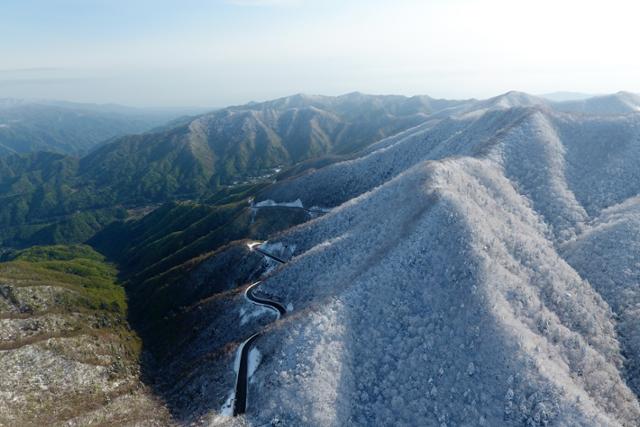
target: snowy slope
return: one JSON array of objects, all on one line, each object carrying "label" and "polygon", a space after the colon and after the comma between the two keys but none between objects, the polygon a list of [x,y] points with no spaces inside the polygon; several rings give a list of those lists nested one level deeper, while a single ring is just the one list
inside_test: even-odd
[{"label": "snowy slope", "polygon": [[265,191],[261,198],[283,202],[300,198],[305,206],[337,206],[383,183],[421,161],[444,158],[453,155],[473,155],[487,148],[495,138],[514,126],[531,112],[526,109],[517,108],[506,110],[491,110],[479,118],[474,116],[452,117],[444,119],[426,129],[417,128],[377,150],[356,159],[335,164],[292,180],[275,184]]},{"label": "snowy slope", "polygon": [[553,107],[560,111],[575,112],[588,114],[609,115],[625,114],[637,112],[640,112],[640,96],[627,92],[619,92],[615,94],[593,97],[581,100],[558,102]]},{"label": "snowy slope", "polygon": [[640,322],[640,197],[634,197],[620,204],[604,210],[587,231],[576,239],[565,244],[561,249],[565,258],[583,277],[587,279],[609,304],[618,317],[617,329],[620,340],[627,358],[625,368],[629,383],[636,393],[640,392],[640,332],[638,326]]},{"label": "snowy slope", "polygon": [[477,103],[468,106],[468,110],[476,115],[492,109],[505,109],[517,107],[531,107],[535,106],[542,107],[549,105],[548,101],[542,98],[527,94],[527,93],[515,91],[511,91],[485,100],[478,101]]},{"label": "snowy slope", "polygon": [[577,115],[561,112],[523,96],[511,96],[479,105],[477,110],[442,118],[383,141],[360,157],[279,183],[266,191],[260,200],[288,201],[299,199],[304,206],[334,206],[330,213],[272,238],[271,242],[297,248],[289,262],[266,279],[260,287],[280,303],[296,308],[288,316],[273,324],[257,344],[264,358],[252,378],[247,420],[256,426],[276,419],[295,425],[639,425],[640,407],[637,397],[640,349],[639,327],[640,191],[640,115],[615,116]]}]

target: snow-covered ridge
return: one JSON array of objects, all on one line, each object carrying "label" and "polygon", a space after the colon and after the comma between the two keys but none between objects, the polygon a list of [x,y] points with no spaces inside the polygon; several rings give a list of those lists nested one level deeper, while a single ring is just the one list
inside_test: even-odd
[{"label": "snow-covered ridge", "polygon": [[263,338],[266,355],[250,386],[254,410],[246,416],[257,425],[276,418],[297,425],[372,425],[638,425],[640,410],[637,394],[640,360],[640,277],[639,193],[640,189],[640,115],[587,115],[559,112],[551,105],[512,94],[480,110],[445,118],[390,139],[359,157],[274,185],[262,198],[335,207],[328,213],[272,239],[272,248],[294,248],[289,263],[276,271],[261,285],[267,293],[280,296],[296,308],[287,322],[278,323]]},{"label": "snow-covered ridge", "polygon": [[588,114],[610,115],[614,115],[634,113],[640,111],[640,96],[629,92],[620,92],[610,95],[598,96],[582,100],[561,102],[555,104],[555,108],[560,111],[577,112]]}]

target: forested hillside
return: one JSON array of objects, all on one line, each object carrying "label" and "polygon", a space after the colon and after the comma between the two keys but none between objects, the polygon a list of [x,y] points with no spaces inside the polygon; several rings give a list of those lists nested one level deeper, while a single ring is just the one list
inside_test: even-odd
[{"label": "forested hillside", "polygon": [[[148,374],[158,379],[153,388],[167,403],[176,421],[187,424],[229,412],[238,391],[240,351],[253,334],[260,333],[249,353],[247,422],[332,425],[346,418],[361,426],[376,420],[389,424],[438,419],[453,425],[476,419],[480,425],[543,425],[564,424],[633,425],[640,411],[637,399],[636,286],[635,266],[638,180],[637,168],[639,123],[637,114],[564,113],[554,109],[554,105],[525,94],[509,93],[427,121],[414,129],[379,141],[338,163],[317,161],[300,175],[284,173],[278,183],[223,192],[211,197],[225,205],[208,206],[197,203],[169,204],[138,220],[112,224],[90,242],[119,261],[126,277],[134,322],[157,362]],[[280,318],[248,297],[250,285],[260,280],[259,295],[286,308]],[[281,265],[248,246],[255,240],[266,240],[262,248],[285,262]],[[233,424],[229,418],[218,417],[217,422]]]},{"label": "forested hillside", "polygon": [[49,101],[6,99],[0,99],[0,156],[19,153],[26,153],[38,151],[47,151],[75,155],[85,154],[98,145],[116,137],[148,131],[173,119],[182,112],[178,110],[150,110],[129,108],[116,105],[99,105]]},{"label": "forested hillside", "polygon": [[[104,396],[113,378],[128,386],[97,399],[91,420],[109,420],[114,413],[134,421],[150,410],[159,424],[235,423],[313,425],[334,425],[347,418],[360,425],[429,422],[435,418],[456,425],[472,419],[483,425],[545,425],[562,424],[635,425],[638,415],[637,273],[638,171],[640,121],[632,99],[621,93],[579,104],[549,102],[523,93],[511,92],[491,99],[449,104],[422,117],[419,124],[382,139],[364,131],[362,144],[338,122],[405,113],[405,108],[435,108],[423,98],[369,97],[356,94],[335,98],[297,96],[218,111],[154,133],[123,138],[80,159],[52,153],[39,153],[0,159],[5,264],[0,264],[8,350],[26,353],[8,353],[7,382],[13,381],[25,359],[41,356],[41,340],[77,339],[80,350],[99,332],[110,337],[108,353],[129,362],[111,368],[112,378],[86,377]],[[5,246],[64,240],[82,240],[92,246],[36,247],[20,251]],[[289,132],[283,117],[298,115],[310,133]],[[88,411],[71,398],[63,413],[84,421]],[[11,422],[33,407],[11,401]],[[238,401],[248,405],[245,417],[227,418]],[[46,348],[46,360],[58,364],[60,347]],[[139,336],[145,358],[137,364]],[[223,158],[242,168],[225,170]],[[299,143],[286,147],[286,134]],[[36,392],[29,387],[18,390],[25,395]],[[42,421],[63,419],[59,413]]]},{"label": "forested hillside", "polygon": [[305,96],[299,95],[258,104],[254,103],[216,111],[156,132],[128,136],[103,146],[81,158],[49,153],[36,153],[10,156],[0,160],[0,237],[2,246],[26,246],[39,243],[67,243],[82,242],[111,221],[124,218],[127,209],[142,208],[177,199],[211,200],[230,187],[238,188],[271,181],[280,170],[308,159],[316,159],[326,155],[349,154],[387,135],[399,132],[420,123],[430,114],[460,104],[453,101],[439,101],[426,97],[372,96],[355,93],[338,97]]}]

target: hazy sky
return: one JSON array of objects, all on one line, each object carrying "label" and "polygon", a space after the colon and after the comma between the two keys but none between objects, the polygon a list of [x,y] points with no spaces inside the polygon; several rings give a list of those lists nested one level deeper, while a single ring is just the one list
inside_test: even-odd
[{"label": "hazy sky", "polygon": [[640,1],[516,0],[141,0],[0,0],[0,97],[51,98],[91,102],[114,102],[135,105],[180,106],[220,106],[299,93],[338,94],[357,90],[372,93],[427,94],[441,98],[486,97],[513,89],[542,94],[559,90],[601,93],[625,90],[640,92],[640,57],[638,53]]}]

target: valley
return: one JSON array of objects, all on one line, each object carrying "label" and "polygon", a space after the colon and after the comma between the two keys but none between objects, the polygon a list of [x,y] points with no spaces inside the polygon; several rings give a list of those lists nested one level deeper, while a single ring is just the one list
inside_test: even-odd
[{"label": "valley", "polygon": [[0,427],[640,427],[640,94],[637,25],[640,3],[623,0],[602,1],[240,0],[151,1],[4,0],[0,4]]},{"label": "valley", "polygon": [[[114,344],[103,358],[129,363],[108,379],[130,385],[110,401],[128,401],[123,420],[134,420],[151,407],[157,418],[143,420],[149,425],[370,425],[371,419],[384,425],[635,425],[640,418],[638,394],[637,284],[640,133],[639,98],[625,92],[579,101],[553,102],[515,91],[485,100],[437,101],[424,97],[376,97],[354,94],[336,98],[296,96],[249,106],[224,108],[168,130],[123,138],[78,160],[46,153],[3,159],[0,187],[7,202],[0,211],[9,228],[29,227],[41,220],[61,231],[64,215],[92,215],[85,226],[73,225],[71,238],[25,232],[5,240],[0,318],[18,332],[8,338],[2,353],[17,376],[25,357],[22,347],[38,352],[60,340],[80,339],[82,349],[97,332],[73,326],[87,318],[108,319],[100,332],[140,346],[134,351]],[[77,305],[38,289],[37,299],[53,298],[46,307],[30,308],[14,296],[21,276],[76,292],[73,275],[87,274],[83,268],[65,266],[87,259],[108,270],[109,291],[120,291],[117,314],[108,314],[113,300],[90,304],[82,314],[66,312]],[[55,419],[80,424],[109,420],[109,402],[91,409],[73,406]],[[111,384],[86,371],[75,377],[107,392]],[[26,324],[57,312],[64,315],[39,323],[35,335]],[[277,167],[283,169],[258,181],[242,181]],[[43,277],[41,268],[65,271],[61,277]],[[67,246],[21,249],[32,245],[61,243]],[[124,207],[141,210],[134,218],[119,210]],[[11,406],[14,415],[28,407]],[[39,201],[43,189],[53,194]],[[355,128],[368,130],[354,137]],[[36,389],[20,390],[26,397]]]}]

